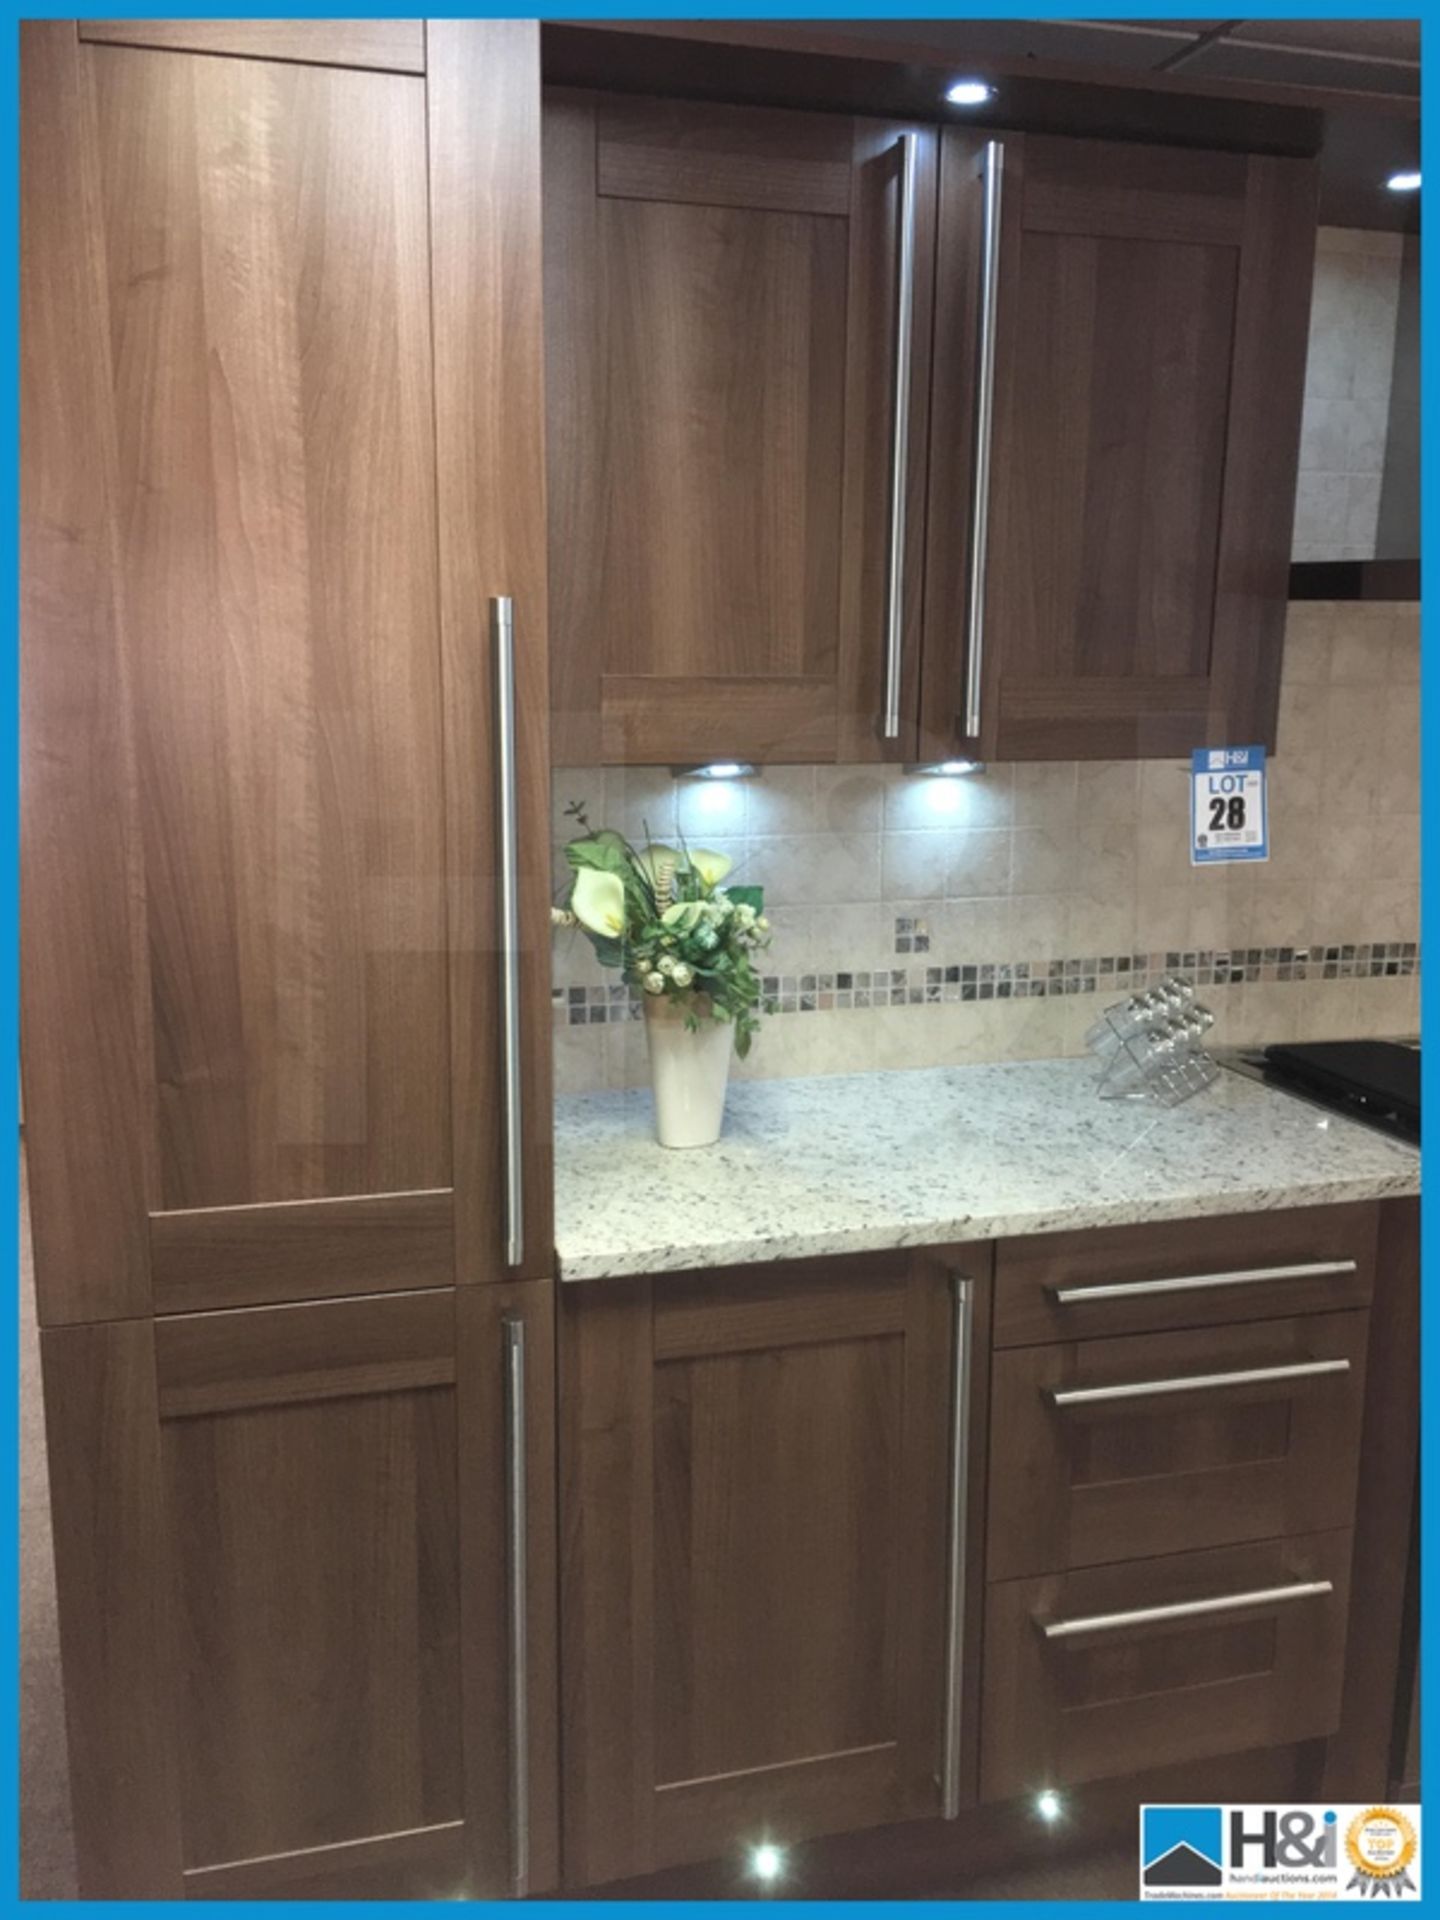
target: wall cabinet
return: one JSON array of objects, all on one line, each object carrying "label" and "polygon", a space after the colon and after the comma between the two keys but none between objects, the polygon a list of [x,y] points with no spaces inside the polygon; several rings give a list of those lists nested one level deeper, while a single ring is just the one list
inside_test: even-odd
[{"label": "wall cabinet", "polygon": [[[730,1855],[743,1872],[746,1846],[940,1814],[945,1786],[974,1797],[973,1721],[946,1757],[946,1639],[953,1625],[978,1652],[979,1535],[969,1567],[976,1605],[965,1615],[965,1571],[946,1573],[956,1313],[950,1270],[938,1256],[890,1256],[579,1287],[562,1296],[560,1358],[565,1869],[568,1883],[584,1886],[687,1861]],[[982,1344],[988,1300],[988,1251],[969,1247],[964,1265],[975,1289],[958,1375],[976,1421],[983,1413]]]},{"label": "wall cabinet", "polygon": [[1030,136],[986,142],[951,128],[942,145],[925,634],[925,735],[929,748],[1001,760],[1168,757],[1204,744],[1274,743],[1314,249],[1316,176],[1308,161]]},{"label": "wall cabinet", "polygon": [[553,684],[557,757],[572,763],[1158,757],[1210,743],[1274,743],[1315,227],[1315,172],[1309,161],[1038,136],[1000,138],[761,108],[554,93],[547,100],[546,186]]},{"label": "wall cabinet", "polygon": [[[905,758],[914,748],[920,602],[915,590],[923,561],[923,494],[937,136],[934,131],[832,115],[552,91],[546,98],[546,299],[554,745],[561,764]],[[904,555],[898,577],[890,579],[888,539],[898,525]]]},{"label": "wall cabinet", "polygon": [[[538,27],[532,22],[60,22],[26,23],[23,50],[22,688],[25,1107],[81,1892],[93,1897],[304,1891],[501,1891],[554,1878],[553,1619],[549,1608],[550,1377],[549,959]],[[501,1318],[530,1330],[532,1499],[507,1504]],[[529,1516],[530,1572],[517,1561],[518,1508]],[[530,1670],[515,1670],[512,1647],[530,1623]]]}]

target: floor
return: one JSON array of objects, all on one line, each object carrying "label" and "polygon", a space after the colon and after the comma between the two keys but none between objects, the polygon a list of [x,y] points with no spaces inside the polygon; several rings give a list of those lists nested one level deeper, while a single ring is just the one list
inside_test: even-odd
[{"label": "floor", "polygon": [[[39,1900],[71,1899],[77,1896],[59,1662],[53,1563],[26,1189],[22,1155],[20,1237],[21,1707],[21,1898]],[[1047,1863],[955,1887],[949,1897],[966,1900],[1025,1900],[1030,1901],[1132,1899],[1137,1888],[1134,1849],[1126,1848],[1063,1864]]]}]

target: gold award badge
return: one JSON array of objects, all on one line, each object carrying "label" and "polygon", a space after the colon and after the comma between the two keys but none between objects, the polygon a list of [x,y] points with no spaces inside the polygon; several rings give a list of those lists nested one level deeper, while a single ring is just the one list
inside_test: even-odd
[{"label": "gold award badge", "polygon": [[1364,1896],[1416,1891],[1408,1872],[1417,1854],[1418,1838],[1412,1823],[1396,1809],[1374,1805],[1355,1817],[1346,1833],[1346,1853],[1355,1872],[1346,1889]]}]

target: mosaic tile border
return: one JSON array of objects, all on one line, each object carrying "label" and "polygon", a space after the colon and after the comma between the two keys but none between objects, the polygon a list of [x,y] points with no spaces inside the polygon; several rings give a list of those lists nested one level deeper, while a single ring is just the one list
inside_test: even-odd
[{"label": "mosaic tile border", "polygon": [[[1204,990],[1245,984],[1412,977],[1420,971],[1417,941],[1328,944],[1236,949],[1227,951],[1170,949],[1151,952],[997,962],[971,962],[762,976],[763,993],[774,1014],[1069,996],[1099,992],[1123,997],[1178,972]],[[642,995],[623,983],[597,986],[554,986],[552,993],[554,1015],[562,1026],[613,1024],[642,1017]],[[911,931],[909,951],[928,951],[928,937]]]}]

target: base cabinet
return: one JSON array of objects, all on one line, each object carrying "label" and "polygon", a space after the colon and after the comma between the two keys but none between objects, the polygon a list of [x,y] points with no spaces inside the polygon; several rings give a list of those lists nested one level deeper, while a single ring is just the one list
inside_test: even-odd
[{"label": "base cabinet", "polygon": [[[555,1874],[552,1331],[549,1282],[434,1291],[45,1331],[43,1357],[55,1497],[57,1565],[82,1892],[201,1898],[483,1897],[552,1883]],[[518,1342],[525,1386],[517,1393],[506,1365]],[[525,1595],[523,1630],[510,1601],[515,1578]]]},{"label": "base cabinet", "polygon": [[945,1680],[947,1501],[955,1311],[951,1268],[937,1256],[893,1255],[582,1286],[562,1294],[560,1353],[565,1874],[577,1887],[716,1856],[743,1860],[746,1847],[936,1815],[940,1811]]}]

